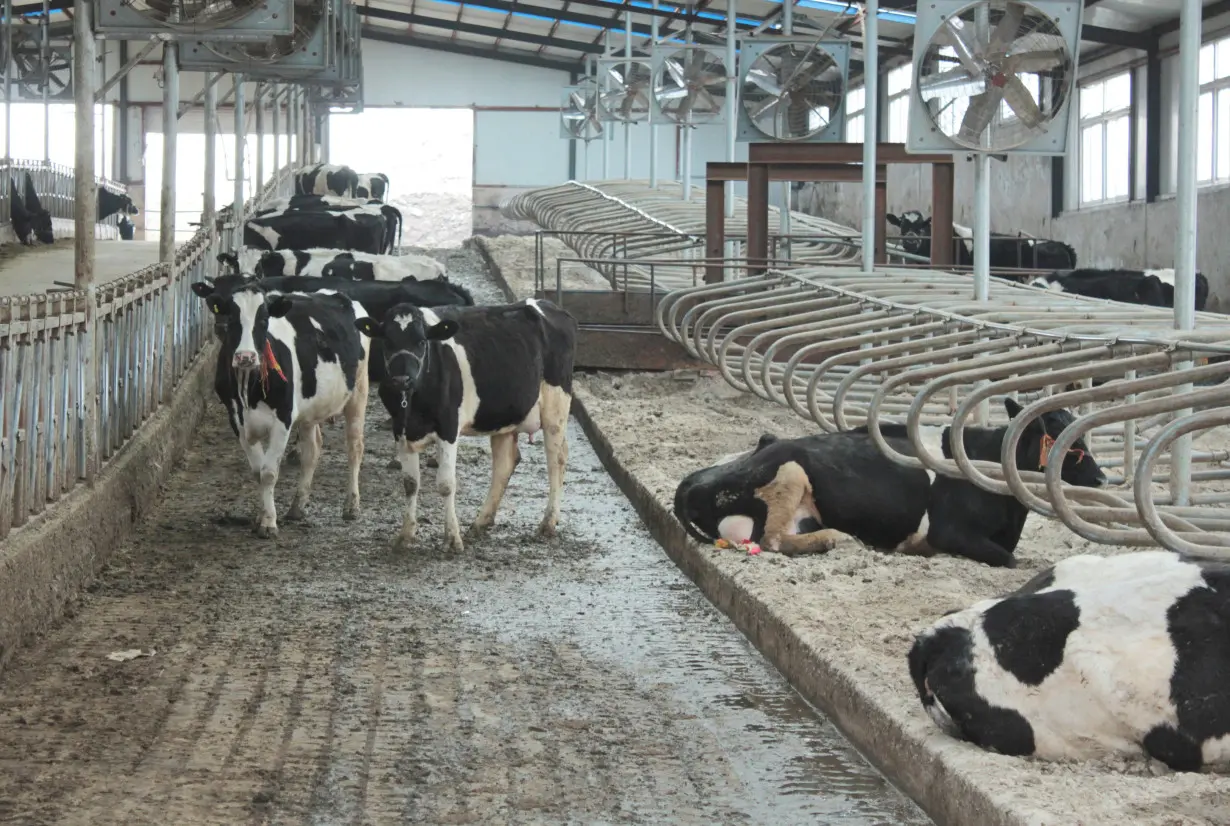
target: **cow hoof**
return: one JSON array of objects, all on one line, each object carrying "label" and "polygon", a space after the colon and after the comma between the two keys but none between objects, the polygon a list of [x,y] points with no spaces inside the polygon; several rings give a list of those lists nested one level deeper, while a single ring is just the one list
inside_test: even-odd
[{"label": "cow hoof", "polygon": [[396,470],[401,470],[401,464],[399,459],[393,457],[386,466],[387,469]]},{"label": "cow hoof", "polygon": [[445,543],[444,552],[459,553],[465,549],[460,534],[447,536]]},{"label": "cow hoof", "polygon": [[287,521],[300,521],[304,519],[306,515],[303,505],[298,502],[294,502],[289,509],[283,518]]},{"label": "cow hoof", "polygon": [[417,532],[417,525],[413,525],[410,529],[401,531],[394,539],[392,545],[393,550],[398,552],[407,551],[411,549],[415,543]]},{"label": "cow hoof", "polygon": [[538,532],[539,536],[546,538],[552,538],[556,536],[557,532],[557,527],[556,520],[552,518],[545,518],[539,526]]},{"label": "cow hoof", "polygon": [[480,539],[486,536],[494,520],[481,522],[477,520],[467,529],[467,537],[473,539]]},{"label": "cow hoof", "polygon": [[361,510],[359,500],[357,496],[348,496],[347,500],[344,505],[342,516],[344,521],[354,521],[358,520]]},{"label": "cow hoof", "polygon": [[278,529],[276,525],[258,525],[255,530],[256,536],[262,539],[276,539],[278,535]]}]

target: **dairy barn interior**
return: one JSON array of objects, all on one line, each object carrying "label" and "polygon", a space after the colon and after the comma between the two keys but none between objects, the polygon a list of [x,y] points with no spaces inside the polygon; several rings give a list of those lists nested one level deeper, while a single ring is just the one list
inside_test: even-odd
[{"label": "dairy barn interior", "polygon": [[932,0],[928,3],[609,0],[260,0],[3,0],[4,166],[0,194],[0,821],[24,824],[452,823],[1053,824],[1180,826],[1229,823],[1230,527],[1230,331],[1223,228],[1230,210],[1230,5],[1189,0]]}]

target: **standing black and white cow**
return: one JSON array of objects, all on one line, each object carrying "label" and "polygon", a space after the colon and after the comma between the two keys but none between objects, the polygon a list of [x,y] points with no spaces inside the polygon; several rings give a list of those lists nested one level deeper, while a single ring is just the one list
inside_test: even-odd
[{"label": "standing black and white cow", "polygon": [[[864,428],[787,440],[766,433],[753,450],[693,473],[680,482],[675,493],[675,516],[691,536],[705,543],[721,538],[731,543],[759,542],[767,549],[790,555],[828,551],[844,533],[874,548],[912,554],[948,553],[999,567],[1015,567],[1014,555],[1029,511],[1016,497],[989,493],[966,480],[901,466],[884,456]],[[1016,460],[1021,471],[1040,471],[1045,465],[1050,442],[1075,419],[1062,410],[1049,412],[1030,422],[1018,444]],[[1063,458],[1062,479],[1072,485],[1099,487],[1106,479],[1082,440],[1077,441]],[[993,428],[965,427],[963,440],[970,459],[998,462],[1007,427]],[[881,432],[898,453],[917,455],[903,425],[881,424]],[[944,458],[952,458],[949,427],[935,437]],[[1007,397],[1003,402],[1011,418],[1022,408]]]},{"label": "standing black and white cow", "polygon": [[1144,753],[1179,772],[1230,763],[1230,637],[1226,632],[1230,612],[1230,565],[1226,561],[1187,556],[1166,551],[1146,551],[1113,556],[1079,555],[1063,560],[1004,597],[985,600],[945,616],[917,636],[908,656],[909,672],[925,710],[946,733],[1000,754],[1066,761]]},{"label": "standing black and white cow", "polygon": [[[1115,268],[1083,268],[1052,273],[1030,280],[1031,285],[1058,291],[1149,306],[1174,307],[1174,268],[1142,270]],[[1205,310],[1209,289],[1208,279],[1198,271],[1195,276],[1195,289],[1194,310],[1201,311]]]},{"label": "standing black and white cow", "polygon": [[112,215],[118,213],[125,215],[136,215],[139,211],[128,195],[114,193],[104,187],[98,187],[97,221],[101,222]]},{"label": "standing black and white cow", "polygon": [[24,178],[24,191],[20,198],[16,181],[10,178],[10,214],[14,233],[21,244],[30,246],[36,238],[40,243],[49,244],[54,243],[53,225],[50,212],[42,207],[30,174],[26,172]]},{"label": "standing black and white cow", "polygon": [[447,277],[447,271],[442,264],[430,256],[410,254],[391,256],[323,248],[300,250],[291,249],[271,251],[243,247],[238,252],[218,253],[217,260],[225,266],[223,274],[255,276],[261,278],[291,275],[334,277],[359,280],[400,281],[405,279],[428,280]]},{"label": "standing black and white cow", "polygon": [[355,192],[357,197],[368,198],[382,202],[387,200],[389,188],[389,177],[383,173],[358,174]]},{"label": "standing black and white cow", "polygon": [[[362,201],[331,196],[297,195],[289,199],[277,201],[256,210],[248,221],[258,227],[263,227],[273,220],[290,216],[302,216],[308,226],[315,226],[320,223],[314,216],[323,215],[348,218],[365,226],[375,227],[375,218],[383,224],[383,232],[375,250],[361,249],[365,252],[380,253],[390,252],[400,246],[403,218],[401,212],[395,207],[372,201]],[[351,249],[351,247],[337,247],[337,237],[325,236],[312,246],[320,247],[332,242],[337,249]],[[309,247],[291,245],[283,248],[304,249]]]},{"label": "standing black and white cow", "polygon": [[[1076,253],[1071,246],[1063,242],[992,232],[990,242],[990,266],[997,269],[1016,268],[1049,270],[1072,269],[1076,267]],[[932,218],[924,218],[917,210],[910,210],[898,216],[890,214],[886,216],[887,222],[898,229],[902,237],[901,246],[906,252],[926,257],[931,255]],[[955,263],[961,266],[973,266],[973,234],[971,229],[954,224],[954,235],[957,239]]]},{"label": "standing black and white cow", "polygon": [[342,519],[355,520],[360,514],[359,474],[364,448],[364,426],[369,384],[367,366],[369,341],[358,334],[355,324],[368,316],[359,303],[334,292],[267,295],[256,283],[250,283],[228,293],[211,293],[205,298],[214,315],[227,318],[226,335],[218,357],[215,388],[225,399],[251,470],[258,482],[260,503],[254,525],[258,536],[275,537],[278,531],[274,494],[281,463],[292,429],[301,429],[301,473],[294,500],[285,517],[289,520],[302,519],[322,446],[321,423],[340,414],[345,417],[349,481]]},{"label": "standing black and white cow", "polygon": [[358,212],[335,213],[331,212],[293,212],[265,215],[249,219],[244,223],[243,246],[269,251],[289,249],[304,249],[324,246],[340,250],[353,250],[375,254],[385,253],[388,235],[387,221],[384,216]]},{"label": "standing black and white cow", "polygon": [[301,168],[295,175],[295,193],[305,195],[326,195],[331,194],[347,197],[354,197],[358,179],[357,174],[349,166],[321,164],[319,163]]},{"label": "standing black and white cow", "polygon": [[373,317],[356,321],[359,331],[382,342],[385,367],[379,394],[393,420],[394,438],[398,445],[406,500],[402,529],[395,544],[406,548],[417,534],[417,499],[420,482],[418,453],[431,441],[437,442],[437,489],[445,500],[446,547],[461,551],[463,544],[455,508],[457,439],[463,435],[490,435],[493,477],[487,497],[470,529],[471,536],[482,535],[493,523],[509,479],[520,459],[517,434],[544,431],[549,489],[547,508],[538,532],[546,537],[556,534],[568,450],[566,430],[571,404],[577,325],[572,315],[548,301],[530,299],[521,304],[463,308],[421,309],[407,303],[393,307],[380,319]]}]

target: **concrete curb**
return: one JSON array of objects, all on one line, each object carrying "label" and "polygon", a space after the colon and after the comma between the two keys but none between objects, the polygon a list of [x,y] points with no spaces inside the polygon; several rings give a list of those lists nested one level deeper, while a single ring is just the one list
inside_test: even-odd
[{"label": "concrete curb", "polygon": [[78,486],[48,511],[11,533],[0,546],[0,649],[0,671],[23,644],[59,621],[68,602],[77,596],[123,542],[131,530],[160,497],[161,488],[194,437],[211,389],[218,344],[211,341],[198,355],[178,386],[170,403],[156,412],[102,470],[93,487]]},{"label": "concrete curb", "polygon": [[[809,645],[796,628],[707,559],[704,549],[690,538],[667,507],[626,468],[579,396],[574,394],[571,409],[604,466],[668,556],[812,705],[816,705],[879,770],[911,797],[938,823],[944,826],[1024,826],[1031,821],[994,798],[954,766],[939,749],[910,732],[863,688],[856,674]],[[518,300],[481,237],[473,241],[509,302]]]}]

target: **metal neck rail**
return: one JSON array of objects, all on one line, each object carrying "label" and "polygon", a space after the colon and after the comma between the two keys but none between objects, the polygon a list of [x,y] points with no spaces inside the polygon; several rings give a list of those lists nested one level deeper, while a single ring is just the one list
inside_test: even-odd
[{"label": "metal neck rail", "polygon": [[[1180,480],[1185,489],[1166,493],[1158,463],[1170,464],[1169,443],[1191,432],[1212,430],[1229,420],[1230,378],[1230,317],[1200,313],[1198,330],[1175,331],[1169,309],[1134,306],[1034,288],[994,277],[991,301],[973,301],[967,276],[919,269],[884,268],[871,275],[847,268],[801,266],[719,284],[693,286],[667,294],[655,307],[657,328],[693,357],[716,366],[730,385],[787,407],[830,433],[866,424],[879,449],[893,462],[965,479],[990,492],[1015,496],[1034,512],[1057,517],[1082,537],[1103,543],[1149,545],[1212,553],[1230,546],[1230,511],[1223,507],[1230,499],[1230,452],[1225,444],[1197,442],[1191,475]],[[1015,452],[1025,428],[1047,410],[1071,409],[1077,420],[1055,438],[1042,473],[1019,470]],[[1058,476],[1067,450],[1083,435],[1111,482],[1101,490],[1068,486]],[[963,429],[971,424],[1009,425],[999,462],[971,460],[964,451]],[[953,459],[932,453],[921,437],[923,426],[953,426]],[[898,454],[879,432],[882,420],[906,424],[917,456]],[[1025,405],[1012,421],[993,399],[1007,395]],[[1174,366],[1217,359],[1185,370]]]},{"label": "metal neck rail", "polygon": [[[86,326],[87,292],[77,290],[0,298],[0,540],[45,510],[87,477],[88,469],[102,467],[161,405],[168,402],[176,385],[212,336],[212,321],[190,288],[191,282],[214,275],[216,251],[231,248],[232,227],[205,226],[175,252],[174,267],[161,263],[97,286],[93,337]],[[246,210],[290,193],[294,165],[281,170],[250,201]],[[98,421],[86,422],[83,403],[87,364],[94,365]],[[94,428],[96,456],[86,456],[87,428]]]}]

